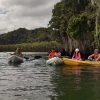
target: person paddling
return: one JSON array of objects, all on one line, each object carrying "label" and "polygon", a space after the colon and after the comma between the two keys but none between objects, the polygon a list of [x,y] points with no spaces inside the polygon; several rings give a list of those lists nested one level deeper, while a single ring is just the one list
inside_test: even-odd
[{"label": "person paddling", "polygon": [[22,50],[21,48],[17,48],[15,52],[12,54],[10,55],[15,55],[21,57],[23,57]]},{"label": "person paddling", "polygon": [[99,49],[95,49],[93,54],[88,57],[89,60],[100,61],[100,56]]},{"label": "person paddling", "polygon": [[74,53],[72,57],[72,59],[81,60],[81,56],[80,52],[78,48],[76,48]]}]

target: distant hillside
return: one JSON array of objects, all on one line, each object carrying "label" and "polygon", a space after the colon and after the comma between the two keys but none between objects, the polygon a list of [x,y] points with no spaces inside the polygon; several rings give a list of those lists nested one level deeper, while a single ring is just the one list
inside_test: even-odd
[{"label": "distant hillside", "polygon": [[47,41],[51,41],[51,36],[49,30],[46,28],[40,28],[32,30],[28,30],[24,28],[20,28],[16,30],[15,30],[11,32],[10,32],[0,35],[0,43],[1,45],[14,44],[26,43],[35,42]]}]

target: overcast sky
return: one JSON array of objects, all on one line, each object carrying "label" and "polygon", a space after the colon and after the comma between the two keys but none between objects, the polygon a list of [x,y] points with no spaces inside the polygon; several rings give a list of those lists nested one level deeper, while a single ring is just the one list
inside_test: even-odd
[{"label": "overcast sky", "polygon": [[51,18],[52,12],[52,10],[55,4],[61,0],[0,0],[0,34],[3,33],[10,31],[11,31],[18,28],[23,27],[30,29],[32,29],[40,27],[46,27],[48,23]]}]

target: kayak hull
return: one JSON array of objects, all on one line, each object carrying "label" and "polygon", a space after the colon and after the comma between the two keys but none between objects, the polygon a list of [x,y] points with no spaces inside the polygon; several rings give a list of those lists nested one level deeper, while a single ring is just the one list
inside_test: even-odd
[{"label": "kayak hull", "polygon": [[63,58],[63,61],[65,65],[67,65],[71,66],[69,65],[74,66],[87,66],[85,65],[94,66],[100,66],[100,61],[83,61],[71,59],[65,58]]},{"label": "kayak hull", "polygon": [[23,63],[23,58],[15,55],[11,57],[10,57],[8,62],[11,63],[16,64]]},{"label": "kayak hull", "polygon": [[55,66],[60,65],[63,63],[62,59],[58,58],[60,57],[55,57],[53,58],[52,58],[46,61],[46,64],[49,65]]}]

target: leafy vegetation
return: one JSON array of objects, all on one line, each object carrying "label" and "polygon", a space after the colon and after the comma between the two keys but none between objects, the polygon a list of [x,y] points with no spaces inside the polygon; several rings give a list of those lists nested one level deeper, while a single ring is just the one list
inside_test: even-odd
[{"label": "leafy vegetation", "polygon": [[51,50],[53,48],[54,48],[58,49],[63,47],[63,45],[56,42],[57,41],[52,41],[50,42],[41,42],[27,43],[18,44],[6,45],[0,45],[0,51],[15,51],[17,47],[18,48],[23,48],[23,51],[27,51],[38,52],[47,52]]},{"label": "leafy vegetation", "polygon": [[[90,51],[94,48],[98,46],[96,46],[97,41],[95,42],[93,41],[97,40],[100,41],[100,39],[96,38],[95,40],[96,28],[96,10],[98,9],[96,4],[92,4],[91,0],[61,0],[61,2],[57,3],[54,8],[52,18],[49,24],[50,24],[50,28],[55,31],[55,35],[59,36],[60,40],[62,41],[59,41],[64,43],[67,50],[67,51],[72,52],[76,47],[80,48],[82,52],[87,50]],[[98,37],[97,35],[96,37]]]},{"label": "leafy vegetation", "polygon": [[28,30],[24,28],[20,28],[20,29],[10,32],[9,32],[5,34],[0,35],[0,43],[1,45],[14,44],[26,43],[30,43],[31,41],[31,43],[35,42],[48,41],[52,41],[51,34],[50,36],[49,29],[45,28],[40,28],[33,30]]},{"label": "leafy vegetation", "polygon": [[[11,48],[15,49],[16,47],[21,46],[27,51],[31,50],[32,51],[44,50],[45,51],[49,49],[47,48],[52,48],[53,46],[51,42],[55,40],[57,44],[53,43],[58,47],[62,47],[59,45],[63,44],[62,46],[66,48],[67,52],[71,53],[75,48],[80,48],[80,50],[84,53],[85,53],[88,51],[92,51],[92,49],[96,48],[100,48],[100,19],[97,13],[98,12],[98,8],[97,4],[92,2],[92,0],[61,0],[61,1],[57,3],[52,11],[52,17],[49,23],[49,27],[47,28],[40,28],[33,30],[29,30],[22,28],[19,29],[5,34],[0,35],[0,42],[1,46],[0,47],[5,49],[12,50]],[[85,50],[86,52],[84,52]]]},{"label": "leafy vegetation", "polygon": [[[88,18],[88,17],[89,16],[85,15],[82,14],[78,16],[74,16],[70,19],[67,30],[69,34],[69,36],[73,38],[77,39],[81,38],[79,39],[83,39],[84,38],[80,36],[83,36],[86,32],[87,34],[87,32],[89,28],[87,27],[89,27],[87,22]],[[84,26],[84,27],[83,28],[83,26]]]}]

